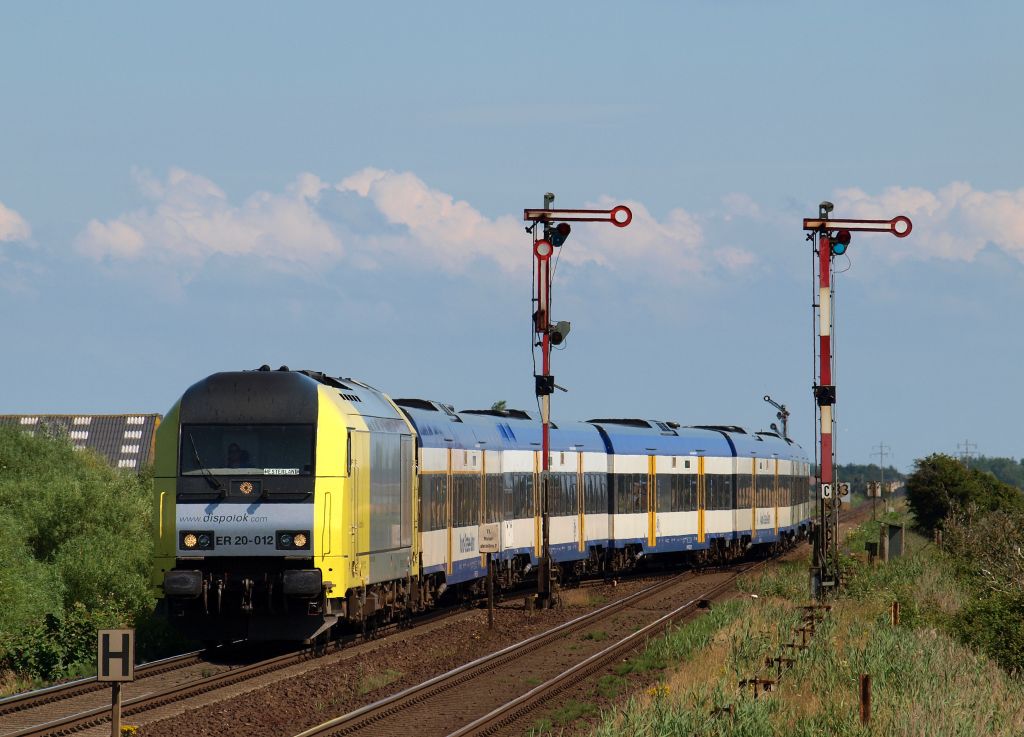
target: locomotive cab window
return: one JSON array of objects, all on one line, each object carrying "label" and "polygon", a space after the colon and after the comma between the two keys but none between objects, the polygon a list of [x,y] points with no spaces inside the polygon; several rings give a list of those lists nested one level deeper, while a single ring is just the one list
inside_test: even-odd
[{"label": "locomotive cab window", "polygon": [[181,429],[180,448],[180,471],[183,476],[196,476],[211,473],[217,475],[283,475],[310,476],[313,471],[314,430],[312,425],[241,425],[183,425]]}]

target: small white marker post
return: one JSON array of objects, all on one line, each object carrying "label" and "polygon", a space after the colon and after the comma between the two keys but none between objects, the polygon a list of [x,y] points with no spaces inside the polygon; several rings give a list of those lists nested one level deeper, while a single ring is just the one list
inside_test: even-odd
[{"label": "small white marker post", "polygon": [[119,737],[121,716],[121,683],[134,681],[135,643],[135,629],[111,629],[98,631],[97,654],[97,682],[112,682],[111,719],[111,737]]}]

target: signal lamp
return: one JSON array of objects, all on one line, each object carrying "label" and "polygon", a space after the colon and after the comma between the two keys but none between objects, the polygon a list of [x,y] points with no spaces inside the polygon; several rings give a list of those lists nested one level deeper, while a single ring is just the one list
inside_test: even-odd
[{"label": "signal lamp", "polygon": [[553,227],[545,227],[545,238],[550,242],[552,246],[557,247],[563,245],[571,232],[571,225],[566,222],[562,222]]},{"label": "signal lamp", "polygon": [[844,230],[839,230],[834,238],[830,239],[831,246],[831,250],[834,255],[843,255],[846,251],[852,239],[851,232],[848,230],[842,229]]},{"label": "signal lamp", "polygon": [[301,533],[295,533],[293,540],[294,546],[297,548],[304,548],[307,543],[307,538],[305,534]]},{"label": "signal lamp", "polygon": [[288,533],[282,533],[280,536],[280,541],[283,547],[291,547],[293,540],[292,536]]},{"label": "signal lamp", "polygon": [[196,535],[192,533],[189,533],[184,536],[183,541],[183,546],[186,548],[194,548],[198,544],[198,540]]},{"label": "signal lamp", "polygon": [[571,325],[569,321],[559,321],[549,330],[549,337],[551,344],[556,346],[562,344],[570,331]]}]

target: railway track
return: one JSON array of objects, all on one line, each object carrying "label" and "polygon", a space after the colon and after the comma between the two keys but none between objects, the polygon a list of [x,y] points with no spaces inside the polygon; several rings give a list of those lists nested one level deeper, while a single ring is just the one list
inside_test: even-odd
[{"label": "railway track", "polygon": [[[197,698],[292,666],[314,657],[310,651],[302,650],[243,665],[226,666],[205,661],[199,651],[152,663],[137,669],[138,680],[126,689],[123,714],[126,719],[175,703]],[[441,693],[451,689],[443,680],[521,659],[525,653],[534,652],[560,638],[596,624],[614,613],[631,608],[640,609],[638,602],[658,596],[685,581],[704,582],[706,591],[692,592],[683,605],[666,609],[662,614],[672,616],[662,624],[648,623],[640,631],[621,638],[608,648],[605,658],[614,658],[619,648],[630,649],[638,638],[646,639],[654,632],[647,627],[663,627],[692,610],[700,599],[708,599],[730,586],[737,576],[764,562],[739,564],[735,570],[710,569],[702,575],[687,572],[659,582],[637,593],[506,649],[427,682],[434,689],[430,693]],[[107,723],[109,714],[108,687],[91,679],[73,682],[0,700],[0,737],[31,737],[72,733]],[[416,699],[412,689],[339,718],[347,722],[326,729],[324,725],[302,734],[345,734],[361,731],[351,720],[359,718],[359,724],[373,724],[381,719],[380,712],[394,713],[394,698]],[[519,696],[533,703],[550,697],[539,687]],[[439,610],[414,621],[417,625],[444,618],[451,610]],[[223,669],[217,673],[196,678],[195,667]],[[573,681],[574,675],[555,674],[567,685]],[[465,675],[453,685],[465,683],[474,675]],[[469,725],[485,714],[459,722]],[[192,678],[181,674],[193,666]],[[353,635],[343,645],[362,638]],[[524,702],[518,703],[513,708],[521,712]],[[725,577],[720,583],[710,584],[717,577]],[[596,659],[589,666],[599,668]],[[209,703],[210,699],[201,699],[199,703]]]},{"label": "railway track", "polygon": [[[432,611],[410,620],[379,627],[366,635],[356,634],[346,635],[324,651],[317,653],[308,648],[245,664],[225,664],[209,660],[204,651],[196,651],[137,667],[135,681],[124,685],[125,695],[122,705],[122,718],[127,719],[172,704],[210,694],[313,659],[330,651],[339,652],[355,644],[365,643],[409,626],[418,627],[437,622],[466,609],[465,604],[460,603]],[[0,701],[0,737],[36,737],[73,734],[109,722],[109,684],[98,682],[92,677],[12,696]],[[244,650],[238,656],[245,658]],[[191,667],[191,675],[185,673]]]},{"label": "railway track", "polygon": [[[464,725],[455,734],[490,734],[555,694],[643,643],[652,635],[696,610],[703,600],[710,599],[730,589],[738,576],[765,564],[761,562],[741,564],[730,571],[697,575],[687,571],[601,608],[374,703],[302,732],[298,737],[325,737],[329,735],[408,735],[410,724],[415,724],[419,737],[451,734],[456,725]],[[605,648],[598,645],[609,635],[598,626],[617,631],[621,636]],[[531,689],[529,685],[543,675],[543,681]],[[648,620],[638,629],[634,628],[637,620]],[[579,648],[581,643],[590,644],[590,648]]]},{"label": "railway track", "polygon": [[[135,696],[130,696],[123,702],[122,716],[128,718],[162,706],[187,699],[264,675],[314,657],[307,649],[296,653],[288,653],[247,665],[234,667],[216,674],[162,688]],[[105,703],[48,721],[40,722],[34,716],[36,723],[18,731],[5,733],[4,737],[42,737],[46,735],[65,735],[100,725],[109,721],[110,701],[104,698]]]},{"label": "railway track", "polygon": [[[99,691],[107,691],[109,684],[98,682],[95,677],[89,677],[14,695],[0,699],[0,718],[16,712],[37,708],[44,705]],[[137,666],[135,670],[136,679],[140,680],[186,667],[202,662],[201,655],[203,651],[195,651]],[[4,734],[0,725],[0,735]]]}]

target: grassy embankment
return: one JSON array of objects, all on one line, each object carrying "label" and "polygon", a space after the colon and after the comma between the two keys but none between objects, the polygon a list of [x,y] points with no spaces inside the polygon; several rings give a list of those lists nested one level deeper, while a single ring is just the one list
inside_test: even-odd
[{"label": "grassy embankment", "polygon": [[0,428],[0,695],[62,679],[95,673],[96,628],[130,626],[137,627],[139,656],[158,656],[181,646],[151,614],[154,603],[147,579],[151,549],[149,476],[111,469],[104,459],[90,452],[76,452],[66,438],[34,437],[10,428]]},{"label": "grassy embankment", "polygon": [[[793,641],[807,595],[807,561],[788,562],[742,584],[745,592],[758,595],[717,606],[711,613],[657,641],[603,682],[613,692],[624,686],[630,671],[657,675],[657,683],[603,715],[593,733],[596,737],[651,735],[956,735],[1017,735],[1024,732],[1024,683],[963,643],[973,639],[964,629],[964,614],[971,606],[972,589],[949,557],[915,534],[907,533],[910,555],[886,564],[869,565],[863,552],[866,540],[878,540],[878,523],[866,523],[848,535],[844,564],[848,586],[795,666],[784,674],[775,692],[754,701],[750,689],[740,690],[738,681],[764,670],[765,658],[781,654],[781,643]],[[859,724],[858,676],[864,672],[872,676],[872,719],[869,727]],[[895,600],[901,603],[901,622],[896,628],[890,624],[890,604]],[[713,710],[733,704],[736,715],[712,715]],[[906,521],[905,513],[890,517]]]}]

